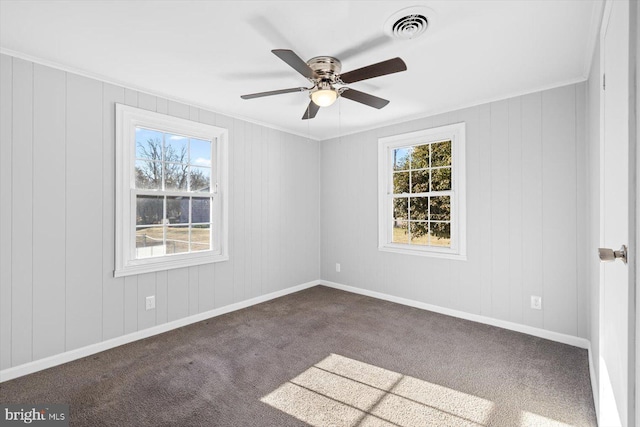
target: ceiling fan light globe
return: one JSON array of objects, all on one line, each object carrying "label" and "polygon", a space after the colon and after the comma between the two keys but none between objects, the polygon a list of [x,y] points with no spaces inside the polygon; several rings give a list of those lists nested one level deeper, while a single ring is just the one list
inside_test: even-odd
[{"label": "ceiling fan light globe", "polygon": [[338,95],[336,91],[332,89],[322,89],[311,93],[311,98],[314,103],[320,107],[327,107],[333,104],[336,100]]}]

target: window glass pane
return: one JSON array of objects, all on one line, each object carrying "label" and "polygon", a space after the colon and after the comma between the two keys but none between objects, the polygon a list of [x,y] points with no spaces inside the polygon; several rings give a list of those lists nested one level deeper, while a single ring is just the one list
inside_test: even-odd
[{"label": "window glass pane", "polygon": [[444,168],[440,169],[434,169],[431,171],[432,187],[432,191],[440,191],[451,190],[451,168]]},{"label": "window glass pane", "polygon": [[445,141],[431,144],[431,155],[432,167],[445,166],[451,166],[451,141]]},{"label": "window glass pane", "polygon": [[191,251],[198,251],[209,250],[211,246],[211,228],[210,224],[205,224],[199,225],[192,226],[191,233]]},{"label": "window glass pane", "polygon": [[164,161],[173,162],[184,163],[188,163],[188,138],[183,136],[177,135],[165,134],[165,152]]},{"label": "window glass pane", "polygon": [[430,155],[429,150],[429,144],[424,144],[426,145],[422,145],[414,147],[411,158],[411,169],[429,168],[429,159]]},{"label": "window glass pane", "polygon": [[198,198],[194,197],[192,200],[192,223],[209,223],[211,220],[211,198]]},{"label": "window glass pane", "polygon": [[450,222],[430,222],[430,246],[451,247],[451,239]]},{"label": "window glass pane", "polygon": [[196,139],[191,139],[190,144],[190,163],[193,165],[200,166],[211,167],[211,141],[207,141]]},{"label": "window glass pane", "polygon": [[143,189],[154,189],[158,190],[161,189],[162,175],[162,163],[148,160],[136,160],[135,165],[136,188]]},{"label": "window glass pane", "polygon": [[394,188],[394,194],[409,193],[409,178],[410,172],[397,172],[393,174]]},{"label": "window glass pane", "polygon": [[158,227],[138,227],[136,230],[136,253],[135,257],[136,259],[160,256],[164,256],[166,253],[163,239],[164,227],[160,226]]},{"label": "window glass pane", "polygon": [[411,192],[414,193],[429,192],[429,170],[416,170],[411,172]]},{"label": "window glass pane", "polygon": [[188,182],[187,178],[188,174],[188,167],[186,164],[172,163],[164,163],[165,183],[165,190],[182,190],[186,191]]},{"label": "window glass pane", "polygon": [[209,192],[211,187],[210,183],[211,169],[203,167],[196,167],[192,166],[190,169],[190,190],[197,192]]},{"label": "window glass pane", "polygon": [[138,195],[136,198],[136,225],[143,225],[162,224],[163,214],[163,196],[154,196]]},{"label": "window glass pane", "polygon": [[398,220],[398,221],[394,221],[393,226],[393,230],[392,243],[409,243],[408,226],[408,221]]},{"label": "window glass pane", "polygon": [[410,213],[410,220],[429,220],[429,197],[411,197],[410,200],[410,205],[409,209]]},{"label": "window glass pane", "polygon": [[136,158],[143,159],[148,159],[158,161],[162,161],[162,156],[163,136],[161,132],[142,128],[136,128],[136,133],[135,137],[136,141]]},{"label": "window glass pane", "polygon": [[166,229],[166,254],[174,254],[185,253],[189,251],[189,226],[167,226]]},{"label": "window glass pane", "polygon": [[411,239],[410,243],[414,245],[425,245],[425,246],[429,244],[429,223],[425,221],[413,222],[413,220],[410,224],[410,231]]},{"label": "window glass pane", "polygon": [[183,224],[189,222],[189,197],[167,197],[166,205],[167,213],[166,212],[168,223],[171,224]]},{"label": "window glass pane", "polygon": [[394,198],[394,219],[408,219],[408,198]]},{"label": "window glass pane", "polygon": [[410,169],[410,162],[412,147],[407,147],[403,148],[394,149],[393,152],[394,170],[406,170]]},{"label": "window glass pane", "polygon": [[435,197],[430,197],[430,219],[435,220],[450,221],[451,214],[450,197],[448,196],[439,196]]}]

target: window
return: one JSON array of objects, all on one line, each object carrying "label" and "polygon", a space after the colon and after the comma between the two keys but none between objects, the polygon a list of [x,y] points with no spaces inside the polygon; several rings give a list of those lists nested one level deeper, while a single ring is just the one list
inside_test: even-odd
[{"label": "window", "polygon": [[228,260],[227,205],[227,130],[212,126],[118,104],[116,108],[116,263],[114,276],[121,276]]},{"label": "window", "polygon": [[461,123],[379,139],[379,249],[386,251],[466,260],[465,211],[465,124]]}]

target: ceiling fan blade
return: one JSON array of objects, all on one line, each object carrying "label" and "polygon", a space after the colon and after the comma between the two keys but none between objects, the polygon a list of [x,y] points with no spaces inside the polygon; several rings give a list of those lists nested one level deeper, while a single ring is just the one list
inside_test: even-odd
[{"label": "ceiling fan blade", "polygon": [[319,110],[320,107],[317,105],[312,101],[311,100],[308,106],[303,115],[302,120],[313,119],[316,115]]},{"label": "ceiling fan blade", "polygon": [[368,79],[381,76],[399,72],[407,70],[407,67],[403,60],[398,57],[392,59],[371,65],[345,73],[340,76],[340,80],[346,84]]},{"label": "ceiling fan blade", "polygon": [[297,54],[290,50],[286,49],[276,49],[271,51],[282,60],[297,71],[302,75],[308,79],[312,79],[316,77],[315,72],[309,67],[307,63],[302,60]]},{"label": "ceiling fan blade", "polygon": [[347,88],[344,92],[340,93],[342,97],[358,102],[374,108],[380,109],[386,106],[390,101],[362,92],[352,89]]},{"label": "ceiling fan blade", "polygon": [[263,92],[244,95],[241,96],[242,99],[250,99],[262,97],[282,94],[296,92],[307,91],[309,88],[300,87],[298,88],[294,88],[278,90]]}]

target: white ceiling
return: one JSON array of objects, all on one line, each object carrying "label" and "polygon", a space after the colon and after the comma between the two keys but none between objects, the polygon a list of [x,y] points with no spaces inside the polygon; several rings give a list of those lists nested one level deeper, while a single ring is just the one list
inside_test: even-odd
[{"label": "white ceiling", "polygon": [[[3,52],[106,80],[320,140],[464,107],[584,80],[587,76],[602,4],[601,0],[471,1],[78,1],[0,1],[0,46]],[[300,92],[249,100],[239,99],[242,94],[310,85],[306,80],[269,51],[276,49],[292,49],[304,60],[320,55],[340,56],[344,72],[398,56],[405,60],[408,71],[356,83],[349,86],[392,101],[380,111],[346,99],[320,110],[315,120],[300,120],[308,102],[308,94]],[[382,28],[387,18],[399,10],[419,4],[434,10],[428,31],[420,38],[404,41],[385,38]]]}]

